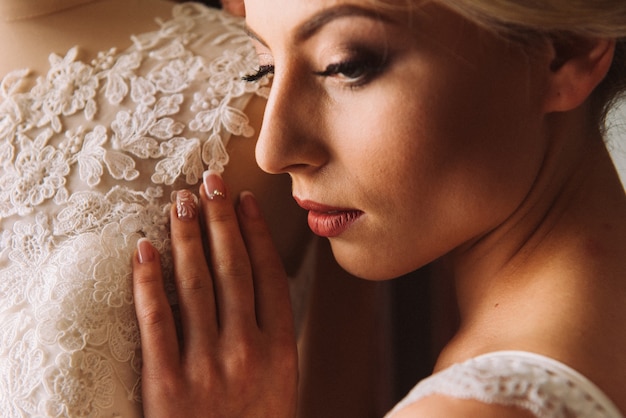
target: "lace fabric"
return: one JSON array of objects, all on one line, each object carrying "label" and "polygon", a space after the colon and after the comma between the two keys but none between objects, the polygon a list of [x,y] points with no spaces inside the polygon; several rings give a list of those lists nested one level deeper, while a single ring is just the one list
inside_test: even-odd
[{"label": "lace fabric", "polygon": [[[267,96],[267,85],[240,81],[257,66],[256,55],[242,29],[242,21],[195,3],[173,5],[172,19],[159,22],[159,30],[133,37],[131,48],[119,53],[114,49],[100,53],[90,63],[78,60],[78,47],[70,49],[65,56],[51,55],[49,73],[34,79],[27,70],[17,70],[5,76],[0,85],[0,406],[3,417],[141,417],[139,336],[133,306],[130,259],[139,237],[148,237],[163,254],[169,254],[168,219],[171,190],[199,183],[206,168],[222,170],[229,160],[225,148],[230,134],[250,136],[254,133],[242,109],[253,94]],[[163,256],[164,270],[171,273],[171,260]]]},{"label": "lace fabric", "polygon": [[463,399],[473,399],[485,403],[519,407],[529,411],[538,418],[622,418],[621,413],[607,396],[584,376],[560,362],[538,354],[516,351],[505,351],[486,354],[452,366],[420,382],[409,393],[387,416],[391,418],[399,410],[427,396],[437,394]]}]

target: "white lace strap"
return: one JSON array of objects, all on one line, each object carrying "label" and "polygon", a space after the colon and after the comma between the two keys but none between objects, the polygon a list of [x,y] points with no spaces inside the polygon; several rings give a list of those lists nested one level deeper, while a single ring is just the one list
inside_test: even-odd
[{"label": "white lace strap", "polygon": [[420,382],[386,417],[390,418],[399,410],[427,396],[437,394],[463,399],[473,399],[485,403],[519,407],[529,411],[538,417],[555,418],[622,418],[622,415],[610,399],[595,385],[584,376],[567,366],[555,360],[537,354],[517,351],[501,351],[480,356],[450,367]]}]

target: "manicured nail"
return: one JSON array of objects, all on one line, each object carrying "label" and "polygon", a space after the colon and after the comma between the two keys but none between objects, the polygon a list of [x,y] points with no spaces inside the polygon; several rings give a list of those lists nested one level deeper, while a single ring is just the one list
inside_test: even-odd
[{"label": "manicured nail", "polygon": [[197,215],[197,209],[198,199],[193,193],[188,190],[179,190],[176,195],[176,203],[177,215],[179,219],[184,220],[194,220]]},{"label": "manicured nail", "polygon": [[211,201],[219,197],[223,199],[226,198],[226,188],[223,180],[220,174],[217,171],[210,170],[203,172],[203,177],[204,185],[207,196]]},{"label": "manicured nail", "polygon": [[150,242],[147,238],[140,238],[137,242],[138,257],[138,261],[142,264],[153,261],[155,256],[154,248]]},{"label": "manicured nail", "polygon": [[248,217],[254,219],[258,218],[262,215],[257,201],[255,197],[250,191],[245,191],[240,194],[240,203],[243,213]]}]

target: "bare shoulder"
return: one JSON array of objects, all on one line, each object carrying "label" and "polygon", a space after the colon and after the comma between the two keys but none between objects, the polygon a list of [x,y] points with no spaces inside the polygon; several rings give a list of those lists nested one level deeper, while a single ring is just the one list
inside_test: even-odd
[{"label": "bare shoulder", "polygon": [[528,411],[515,407],[484,403],[476,400],[459,399],[441,395],[431,395],[413,403],[404,408],[395,414],[392,418],[465,418],[469,417],[492,418],[534,418],[535,416]]}]

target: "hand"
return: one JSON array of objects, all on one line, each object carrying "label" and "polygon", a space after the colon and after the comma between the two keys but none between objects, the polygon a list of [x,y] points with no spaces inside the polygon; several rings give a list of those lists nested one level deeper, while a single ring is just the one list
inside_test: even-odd
[{"label": "hand", "polygon": [[232,14],[238,16],[245,17],[245,6],[243,0],[222,0],[222,8]]},{"label": "hand", "polygon": [[[187,191],[178,192],[177,204],[171,212],[172,253],[181,315],[183,342],[178,346],[173,316],[164,292],[158,253],[147,240],[140,240],[133,264],[134,295],[141,336],[143,358],[142,387],[145,416],[150,418],[171,417],[295,417],[297,390],[297,353],[286,276],[254,197],[248,192],[241,193],[238,209],[234,209],[221,177],[215,173],[205,177],[205,187],[200,191],[201,207],[199,211],[194,195]],[[206,257],[198,217],[203,219],[210,254]]]}]

